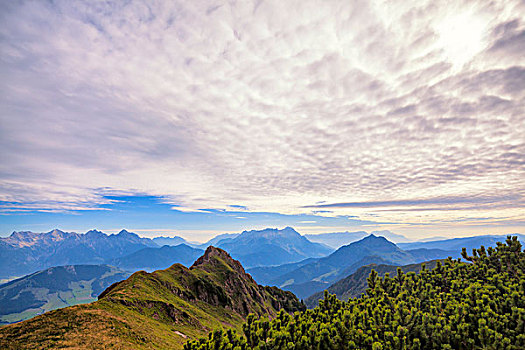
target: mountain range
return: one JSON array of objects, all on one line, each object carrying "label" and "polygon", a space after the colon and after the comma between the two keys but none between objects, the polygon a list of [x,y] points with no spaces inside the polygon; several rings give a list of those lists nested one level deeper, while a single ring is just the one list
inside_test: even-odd
[{"label": "mountain range", "polygon": [[[405,272],[419,271],[422,262],[433,260],[426,265],[432,267],[436,259],[460,256],[461,247],[494,246],[496,241],[503,241],[502,236],[483,236],[455,239],[395,244],[387,239],[373,234],[333,251],[322,244],[311,242],[292,228],[288,227],[281,230],[273,229],[245,231],[239,234],[223,235],[214,239],[224,250],[210,246],[205,251],[185,244],[158,246],[155,241],[124,230],[114,236],[93,230],[81,235],[55,230],[45,234],[25,232],[16,233],[0,241],[9,253],[27,254],[26,259],[34,264],[90,258],[102,260],[105,254],[116,256],[103,261],[121,269],[102,265],[92,266],[78,265],[49,268],[0,286],[0,322],[9,323],[22,320],[52,309],[91,301],[110,283],[123,279],[131,273],[125,271],[168,269],[151,273],[143,271],[133,274],[128,281],[114,285],[100,295],[102,308],[87,306],[77,314],[68,309],[69,317],[78,317],[82,320],[92,314],[105,315],[116,325],[124,314],[151,325],[154,334],[158,320],[164,321],[166,312],[177,320],[181,317],[171,306],[160,306],[152,296],[156,290],[162,298],[184,311],[187,305],[167,294],[166,288],[188,303],[198,300],[213,304],[223,299],[223,294],[230,295],[235,304],[236,316],[224,319],[224,312],[215,309],[205,323],[211,325],[222,324],[232,328],[246,316],[241,310],[253,310],[234,297],[235,293],[250,293],[256,302],[268,306],[268,302],[256,295],[255,290],[277,291],[277,287],[294,293],[298,297],[305,300],[309,307],[314,307],[325,289],[343,299],[360,295],[366,289],[366,279],[372,268],[382,275],[394,272],[400,265]],[[223,276],[232,269],[244,277],[244,267],[229,256],[238,257],[252,266],[248,271],[252,275],[242,279],[247,283],[242,290],[231,290],[230,283],[239,283]],[[187,337],[200,332],[190,327],[208,328],[202,322],[200,327],[190,317],[188,326],[175,330]],[[156,321],[145,320],[134,314],[144,312]],[[112,299],[117,290],[124,299],[115,304]],[[258,309],[259,314],[274,313],[277,308]],[[134,329],[139,325],[124,322],[123,329]],[[137,295],[137,289],[145,288],[146,300]],[[288,298],[293,295],[278,291],[279,298]],[[68,256],[66,248],[71,248],[72,254],[85,253],[79,256]],[[120,304],[132,308],[132,313],[120,308]],[[221,305],[231,312],[232,304]],[[45,254],[59,254],[45,260]],[[5,258],[5,251],[0,248],[0,257]],[[66,327],[62,321],[58,321],[57,327]],[[292,308],[300,308],[294,299]],[[133,338],[142,332],[133,330]],[[276,287],[261,287],[256,284],[271,285]],[[209,291],[196,297],[203,289]],[[85,341],[96,347],[92,340]],[[191,309],[192,314],[202,312]],[[191,297],[188,288],[194,292]],[[190,269],[186,268],[196,261]],[[131,253],[124,254],[130,248]],[[7,260],[5,266],[11,266]],[[153,308],[155,312],[146,311]]]},{"label": "mountain range", "polygon": [[[190,245],[190,243],[183,238],[179,236],[170,237],[160,236],[152,238],[152,241],[159,246],[163,246],[167,245],[170,246],[174,246],[182,244],[185,244]],[[195,245],[191,242],[191,246]],[[194,243],[197,244],[199,243]]]},{"label": "mountain range", "polygon": [[101,294],[96,302],[52,311],[25,321],[0,328],[0,348],[4,349],[73,347],[78,348],[102,348],[143,349],[160,348],[181,349],[187,340],[194,339],[218,328],[231,328],[241,331],[241,324],[250,314],[275,318],[281,309],[289,313],[304,310],[305,306],[291,293],[272,287],[259,286],[244,270],[241,264],[220,248],[210,247],[189,269],[178,263],[166,269],[148,273],[140,270],[125,280],[111,285]]},{"label": "mountain range", "polygon": [[[490,246],[495,247],[497,242],[504,242],[507,236],[508,235],[480,235],[482,236],[477,236],[458,238],[433,240],[429,241],[423,241],[404,243],[398,243],[399,247],[403,249],[417,249],[421,248],[428,249],[435,249],[459,251],[464,247],[469,252],[481,246],[489,247]],[[525,235],[521,234],[514,234],[511,236],[516,236],[520,242],[525,242]]]},{"label": "mountain range", "polygon": [[437,249],[420,248],[416,250],[404,250],[385,238],[372,234],[362,239],[340,248],[328,256],[317,259],[312,259],[307,263],[301,262],[280,267],[261,269],[249,269],[259,283],[274,285],[293,292],[300,298],[305,298],[316,292],[324,290],[332,283],[351,274],[362,266],[372,264],[406,265],[434,259],[445,258],[449,256],[459,257],[460,251],[448,251]]},{"label": "mountain range", "polygon": [[222,241],[226,242],[231,240],[241,235],[239,234],[241,233],[228,233],[224,234],[220,234],[214,237],[205,243],[204,243],[197,247],[206,249],[209,246],[218,246]]},{"label": "mountain range", "polygon": [[89,264],[103,264],[108,260],[124,256],[144,248],[157,246],[151,239],[143,238],[134,233],[123,230],[116,234],[107,235],[97,230],[91,230],[84,234],[65,232],[56,229],[48,233],[15,232],[8,237],[0,239],[0,261],[2,265],[0,272],[0,279],[18,277],[54,266]]},{"label": "mountain range", "polygon": [[164,269],[176,263],[179,263],[185,266],[189,266],[200,256],[205,252],[201,249],[194,248],[184,244],[178,244],[180,245],[172,246],[166,245],[159,248],[145,248],[119,258],[112,259],[107,261],[108,264],[114,266],[130,271],[135,271],[139,270],[152,271],[160,269]]},{"label": "mountain range", "polygon": [[226,250],[247,267],[277,265],[298,261],[311,257],[320,257],[328,254],[333,250],[321,244],[311,242],[293,229],[289,227],[281,230],[271,229],[255,231],[245,231],[240,234],[219,235],[208,242],[200,245],[189,243],[180,237],[141,238],[137,234],[123,230],[116,234],[108,235],[100,231],[92,230],[84,234],[65,232],[56,229],[46,233],[14,232],[8,237],[0,238],[0,262],[2,266],[0,273],[0,279],[11,279],[29,274],[55,266],[83,264],[110,264],[133,271],[140,269],[153,270],[167,267],[176,262],[188,265],[208,247],[210,242]]},{"label": "mountain range", "polygon": [[[449,255],[457,255],[460,247],[492,246],[498,240],[504,240],[504,236],[484,236],[421,242],[398,243],[398,248],[409,253],[402,256],[402,261],[392,260],[393,256],[381,252],[359,251],[357,255],[364,261],[343,259],[338,260],[337,255],[346,256],[340,250],[346,251],[348,245],[340,247],[336,252],[326,244],[338,245],[337,241],[312,242],[307,237],[314,239],[325,238],[358,237],[366,232],[335,233],[303,236],[290,227],[282,229],[272,229],[245,231],[238,234],[224,234],[216,236],[206,243],[200,244],[188,242],[180,237],[169,237],[143,238],[134,233],[124,230],[116,234],[108,235],[100,231],[92,230],[82,234],[61,231],[56,229],[46,233],[14,232],[8,237],[0,238],[0,280],[10,280],[55,266],[91,264],[107,264],[131,271],[143,269],[149,271],[165,268],[176,262],[187,266],[208,247],[211,243],[227,251],[249,269],[260,283],[272,284],[287,288],[301,294],[300,289],[308,290],[325,288],[337,278],[342,278],[366,263],[389,264],[405,264],[443,258]],[[386,235],[396,235],[388,231],[379,231]],[[328,259],[330,253],[334,254]]]},{"label": "mountain range", "polygon": [[117,268],[105,265],[71,265],[65,266],[53,267],[9,282],[0,286],[0,324],[5,324],[17,322],[30,318],[42,313],[59,308],[95,301],[98,295],[113,283],[127,278],[130,274]]},{"label": "mountain range", "polygon": [[309,258],[315,258],[324,256],[332,252],[332,249],[321,244],[311,242],[291,227],[287,227],[281,230],[277,229],[272,229],[245,231],[238,236],[221,240],[216,244],[221,248],[227,251],[235,258],[242,262],[247,268],[258,266],[278,265],[300,261]]},{"label": "mountain range", "polygon": [[240,235],[240,233],[226,233],[224,234],[220,234],[215,236],[206,242],[204,243],[196,242],[192,241],[188,241],[182,237],[178,236],[170,237],[166,237],[162,236],[153,238],[153,241],[160,246],[166,245],[175,246],[181,244],[185,244],[195,248],[204,249],[210,246],[218,246],[219,242],[226,240],[232,239]]},{"label": "mountain range", "polygon": [[[313,242],[324,244],[334,249],[337,249],[343,246],[359,240],[371,234],[364,231],[360,231],[350,232],[346,231],[344,232],[325,233],[317,234],[309,234],[303,235],[308,239]],[[393,233],[393,232],[386,230],[381,231],[374,231],[370,233],[372,234],[384,237],[391,241],[395,243],[405,242],[409,242],[409,239],[402,235]]]}]

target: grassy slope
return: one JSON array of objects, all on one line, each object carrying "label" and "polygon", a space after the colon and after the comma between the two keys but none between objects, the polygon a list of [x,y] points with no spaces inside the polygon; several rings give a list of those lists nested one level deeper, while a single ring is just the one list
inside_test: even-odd
[{"label": "grassy slope", "polygon": [[292,294],[272,288],[258,286],[244,271],[238,262],[233,261],[225,252],[213,248],[210,254],[207,253],[190,269],[178,264],[166,269],[149,274],[143,271],[135,273],[126,280],[110,287],[101,295],[100,300],[91,304],[75,306],[50,312],[27,321],[0,328],[0,348],[12,349],[27,348],[43,349],[53,347],[142,349],[159,348],[181,349],[185,341],[205,335],[210,330],[220,328],[231,328],[238,329],[249,312],[273,316],[277,314],[277,309],[283,307],[292,312],[302,307]]}]

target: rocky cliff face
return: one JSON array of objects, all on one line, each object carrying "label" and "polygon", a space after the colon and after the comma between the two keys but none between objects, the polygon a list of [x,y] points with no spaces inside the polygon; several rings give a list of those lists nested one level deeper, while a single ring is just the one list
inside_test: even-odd
[{"label": "rocky cliff face", "polygon": [[204,300],[216,292],[223,297],[223,302],[220,306],[232,309],[243,316],[253,313],[261,315],[265,314],[274,315],[276,310],[283,309],[288,312],[292,312],[304,309],[304,307],[292,293],[283,291],[277,288],[265,287],[258,285],[252,277],[246,273],[240,262],[231,258],[229,254],[223,250],[212,246],[207,248],[205,254],[196,261],[190,269],[192,271],[199,270],[203,270],[213,275],[216,284],[222,288],[201,289],[197,294],[200,300]]}]

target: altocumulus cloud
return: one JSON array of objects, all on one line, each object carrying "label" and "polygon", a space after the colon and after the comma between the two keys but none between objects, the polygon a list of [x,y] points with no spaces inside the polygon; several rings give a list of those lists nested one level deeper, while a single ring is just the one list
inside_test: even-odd
[{"label": "altocumulus cloud", "polygon": [[[99,189],[167,196],[176,204],[189,209],[226,208],[236,202],[253,210],[289,213],[311,212],[315,202],[338,203],[386,202],[390,208],[400,198],[418,198],[422,203],[443,204],[426,198],[506,198],[505,211],[482,215],[523,219],[525,133],[524,110],[525,86],[524,44],[525,12],[523,1],[384,1],[257,1],[135,1],[131,2],[55,1],[2,2],[0,12],[1,89],[0,164],[0,199],[9,207],[29,205],[62,210],[98,207],[104,193]],[[331,206],[329,210],[355,212],[357,205]],[[396,217],[393,211],[389,218],[412,221],[411,217]]]}]

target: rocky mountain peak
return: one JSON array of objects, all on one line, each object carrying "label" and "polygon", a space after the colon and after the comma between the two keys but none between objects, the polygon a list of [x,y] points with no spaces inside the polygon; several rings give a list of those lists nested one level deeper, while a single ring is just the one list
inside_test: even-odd
[{"label": "rocky mountain peak", "polygon": [[220,262],[227,265],[239,273],[246,274],[244,269],[240,262],[234,259],[225,251],[219,248],[213,246],[209,246],[201,257],[197,259],[194,263],[190,268],[191,269],[199,267],[204,267],[207,265],[212,266],[216,265]]},{"label": "rocky mountain peak", "polygon": [[30,247],[43,242],[47,244],[54,242],[61,241],[65,238],[67,234],[62,231],[56,229],[46,233],[35,233],[30,231],[26,231],[14,232],[8,237],[3,239],[3,241],[13,246],[21,248],[22,247]]},{"label": "rocky mountain peak", "polygon": [[241,235],[237,238],[238,240],[247,239],[283,239],[281,238],[292,239],[300,238],[302,237],[296,230],[291,227],[287,227],[283,229],[273,228],[267,228],[263,230],[259,230],[243,231]]},{"label": "rocky mountain peak", "polygon": [[13,231],[11,235],[7,238],[18,239],[26,237],[33,237],[38,234],[29,231]]},{"label": "rocky mountain peak", "polygon": [[[117,234],[116,234],[111,235],[119,239],[124,239],[129,241],[133,241],[137,242],[143,240],[139,235],[133,232],[131,232],[125,229],[123,229]],[[151,244],[151,245],[155,245],[152,241]]]},{"label": "rocky mountain peak", "polygon": [[105,235],[104,233],[98,230],[94,229],[90,230],[91,231],[86,232],[85,236],[88,237],[104,237]]},{"label": "rocky mountain peak", "polygon": [[357,242],[369,244],[373,242],[377,244],[385,244],[395,246],[395,244],[389,241],[389,240],[382,236],[377,236],[373,234],[370,234],[359,241]]}]

